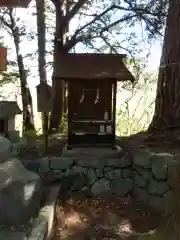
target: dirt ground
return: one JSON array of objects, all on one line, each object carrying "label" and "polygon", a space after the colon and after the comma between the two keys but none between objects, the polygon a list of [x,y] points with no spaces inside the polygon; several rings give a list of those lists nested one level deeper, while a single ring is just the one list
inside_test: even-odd
[{"label": "dirt ground", "polygon": [[124,240],[134,240],[138,239],[139,234],[155,229],[161,222],[162,218],[159,214],[154,212],[150,209],[143,205],[134,201],[131,197],[125,198],[121,198],[114,196],[109,199],[95,198],[84,198],[80,197],[76,194],[65,199],[59,200],[57,207],[56,213],[55,230],[55,234],[52,240],[61,240],[59,239],[68,240]]},{"label": "dirt ground", "polygon": [[162,131],[156,133],[140,132],[136,134],[130,136],[122,137],[117,137],[116,142],[116,144],[120,146],[125,151],[129,150],[131,151],[139,149],[139,148],[144,149],[149,149],[153,152],[164,153],[169,153],[173,155],[180,155],[180,132],[179,128],[174,130],[170,130]]},{"label": "dirt ground", "polygon": [[48,144],[48,148],[49,149],[45,150],[44,139],[43,137],[40,137],[36,139],[32,139],[31,141],[27,142],[27,146],[22,146],[22,148],[20,148],[18,156],[21,159],[35,159],[44,156],[60,156],[66,143],[66,138],[54,136],[50,137],[49,136]]}]

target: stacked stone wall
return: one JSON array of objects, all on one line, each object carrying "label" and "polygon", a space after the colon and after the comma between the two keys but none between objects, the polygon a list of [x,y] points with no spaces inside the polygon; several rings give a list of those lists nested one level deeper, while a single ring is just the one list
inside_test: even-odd
[{"label": "stacked stone wall", "polygon": [[80,149],[66,150],[61,157],[43,158],[38,160],[40,167],[39,175],[44,176],[49,171],[48,166],[50,161],[51,170],[50,171],[50,181],[54,181],[66,179],[72,180],[68,187],[70,191],[75,191],[88,190],[90,194],[95,195],[112,194],[123,196],[133,193],[137,199],[159,210],[163,210],[172,196],[172,192],[173,188],[171,179],[172,171],[176,168],[177,163],[173,155],[166,153],[155,153],[148,150],[143,150],[135,151],[130,154],[123,155],[122,153],[115,150],[107,149],[91,149],[89,148],[85,149]]}]

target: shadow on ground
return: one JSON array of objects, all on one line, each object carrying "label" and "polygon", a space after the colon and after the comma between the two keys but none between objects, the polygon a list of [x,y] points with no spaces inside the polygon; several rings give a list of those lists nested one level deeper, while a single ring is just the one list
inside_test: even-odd
[{"label": "shadow on ground", "polygon": [[55,226],[55,235],[53,240],[57,240],[61,239],[68,240],[98,240],[102,239],[107,240],[124,240],[122,239],[131,240],[136,240],[141,233],[147,232],[151,230],[156,228],[161,223],[162,217],[157,213],[143,205],[134,201],[131,197],[123,198],[113,196],[109,199],[101,198],[92,198],[84,197],[77,193],[71,194],[71,196],[63,195],[65,194],[61,192],[57,207]]}]

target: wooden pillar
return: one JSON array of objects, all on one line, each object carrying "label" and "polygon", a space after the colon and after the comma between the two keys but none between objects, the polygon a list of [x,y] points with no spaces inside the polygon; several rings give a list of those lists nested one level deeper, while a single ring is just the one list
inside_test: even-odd
[{"label": "wooden pillar", "polygon": [[116,128],[116,100],[117,86],[117,81],[115,81],[113,85],[113,129],[112,134],[113,132],[113,137],[114,139],[113,138],[114,143],[112,144],[115,144]]}]

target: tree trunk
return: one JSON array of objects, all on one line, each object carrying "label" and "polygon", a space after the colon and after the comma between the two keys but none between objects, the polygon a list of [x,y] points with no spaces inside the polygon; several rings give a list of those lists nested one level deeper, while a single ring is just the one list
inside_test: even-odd
[{"label": "tree trunk", "polygon": [[23,132],[30,130],[35,130],[34,122],[33,109],[33,105],[31,93],[27,83],[27,73],[24,66],[23,58],[20,52],[20,34],[19,29],[16,25],[15,21],[12,15],[11,16],[12,29],[11,29],[16,51],[18,67],[19,69],[20,80],[21,90],[22,101],[23,109]]},{"label": "tree trunk", "polygon": [[[53,93],[53,102],[52,111],[49,130],[50,133],[59,131],[59,127],[61,123],[63,114],[64,106],[64,81],[62,80],[58,80],[58,87],[57,89],[56,82],[57,81],[53,81],[52,85]],[[60,0],[55,3],[56,13],[56,26],[54,42],[54,69],[55,71],[56,62],[58,61],[57,57],[61,51],[61,53],[67,52],[65,47],[64,46],[64,40],[65,32],[61,25],[61,23],[64,17],[63,10],[63,4]]]},{"label": "tree trunk", "polygon": [[[45,22],[45,1],[43,0],[36,0],[37,19],[37,23],[38,41],[38,54],[39,72],[40,82],[47,82],[46,68],[45,49],[45,41],[46,43],[45,34],[46,29]],[[46,135],[47,135],[48,129],[48,113],[44,113],[46,112],[42,113],[42,122],[43,134]]]},{"label": "tree trunk", "polygon": [[162,53],[159,70],[157,89],[156,101],[155,106],[155,112],[151,123],[149,127],[149,131],[157,131],[171,128],[176,127],[180,127],[180,0],[171,0],[169,4],[169,8],[165,31],[163,48]]}]

